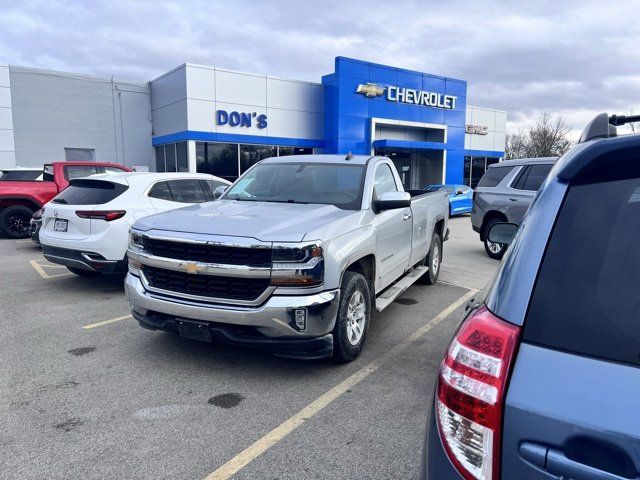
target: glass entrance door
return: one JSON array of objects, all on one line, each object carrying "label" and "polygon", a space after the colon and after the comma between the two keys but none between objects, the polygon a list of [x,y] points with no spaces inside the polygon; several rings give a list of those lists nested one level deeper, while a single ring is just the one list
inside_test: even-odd
[{"label": "glass entrance door", "polygon": [[383,148],[375,150],[374,154],[388,157],[393,161],[402,181],[405,190],[412,190],[423,189],[428,185],[442,183],[443,167],[443,151],[439,150],[413,149],[397,148]]}]

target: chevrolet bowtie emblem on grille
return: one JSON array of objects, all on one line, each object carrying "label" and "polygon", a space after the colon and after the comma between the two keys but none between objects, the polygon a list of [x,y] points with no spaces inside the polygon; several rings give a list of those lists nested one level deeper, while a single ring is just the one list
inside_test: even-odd
[{"label": "chevrolet bowtie emblem on grille", "polygon": [[356,93],[362,94],[367,97],[370,98],[381,96],[384,94],[385,88],[372,83],[367,83],[365,84],[359,84],[357,88]]},{"label": "chevrolet bowtie emblem on grille", "polygon": [[185,262],[180,265],[184,267],[186,272],[190,274],[197,274],[203,272],[205,268],[204,267],[193,262]]}]

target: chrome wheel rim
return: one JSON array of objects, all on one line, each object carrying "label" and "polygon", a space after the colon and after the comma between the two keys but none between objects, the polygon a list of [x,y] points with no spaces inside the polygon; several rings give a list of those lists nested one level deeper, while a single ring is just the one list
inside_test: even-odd
[{"label": "chrome wheel rim", "polygon": [[503,245],[499,243],[497,243],[491,242],[487,240],[487,245],[489,249],[492,253],[496,254],[500,253],[503,247]]},{"label": "chrome wheel rim", "polygon": [[366,305],[364,296],[360,290],[356,290],[351,297],[348,304],[346,328],[347,338],[350,344],[355,346],[361,341],[364,331],[366,319]]},{"label": "chrome wheel rim", "polygon": [[438,271],[440,263],[440,248],[438,243],[436,242],[433,247],[433,252],[431,266],[432,273],[435,275],[439,272]]}]

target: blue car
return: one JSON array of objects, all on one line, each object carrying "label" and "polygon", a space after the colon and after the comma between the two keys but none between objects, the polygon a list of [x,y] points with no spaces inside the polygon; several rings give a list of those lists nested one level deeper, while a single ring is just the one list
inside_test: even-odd
[{"label": "blue car", "polygon": [[429,191],[433,191],[441,189],[445,189],[449,196],[450,212],[450,216],[463,214],[471,212],[473,204],[473,190],[469,187],[465,185],[454,185],[432,184],[424,187],[425,190]]},{"label": "blue car", "polygon": [[422,478],[431,480],[508,479],[546,480],[557,479],[592,480],[640,479],[640,247],[640,135],[616,136],[616,125],[640,120],[640,116],[625,117],[600,114],[585,127],[578,145],[558,160],[538,192],[521,224],[497,223],[487,232],[491,240],[509,246],[493,285],[467,305],[467,314],[452,340],[440,367],[423,456]]}]

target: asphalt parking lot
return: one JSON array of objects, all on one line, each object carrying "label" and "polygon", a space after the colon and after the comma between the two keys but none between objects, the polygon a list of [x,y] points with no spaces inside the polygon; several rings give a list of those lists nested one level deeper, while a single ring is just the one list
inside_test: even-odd
[{"label": "asphalt parking lot", "polygon": [[417,478],[421,445],[437,366],[449,337],[461,318],[465,302],[489,280],[499,263],[487,258],[467,216],[450,220],[451,238],[445,245],[441,282],[433,286],[413,286],[389,308],[373,319],[364,353],[349,365],[336,365],[328,361],[307,362],[283,359],[254,351],[191,341],[164,333],[143,330],[130,318],[120,276],[83,279],[45,261],[30,240],[0,239],[2,328],[4,336],[0,357],[3,366],[0,373],[0,474],[1,478],[42,479],[168,478],[175,479],[229,478],[246,479],[359,478]]}]

